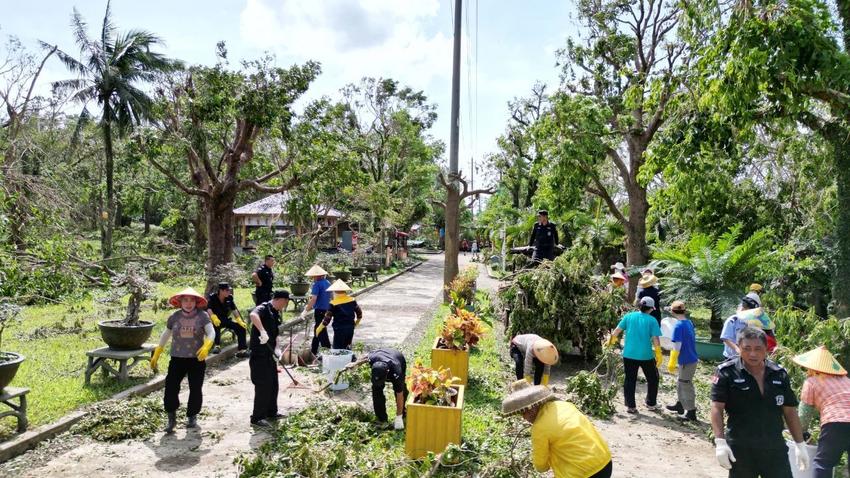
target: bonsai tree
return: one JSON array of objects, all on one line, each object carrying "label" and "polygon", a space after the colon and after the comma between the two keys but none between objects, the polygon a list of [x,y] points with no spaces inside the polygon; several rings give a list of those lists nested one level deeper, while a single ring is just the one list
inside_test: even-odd
[{"label": "bonsai tree", "polygon": [[123,320],[123,325],[131,327],[139,325],[139,318],[142,301],[152,298],[153,285],[147,278],[143,270],[136,265],[131,264],[127,268],[126,272],[118,274],[112,278],[112,286],[108,294],[99,301],[107,305],[107,314],[110,318],[121,302],[124,296],[130,295]]},{"label": "bonsai tree", "polygon": [[768,231],[764,229],[758,231],[745,240],[741,240],[741,224],[715,239],[705,234],[695,234],[686,242],[676,246],[654,249],[654,258],[660,263],[657,271],[666,296],[706,305],[711,311],[710,323],[711,341],[719,343],[724,317],[733,313],[748,283],[753,282],[759,266],[766,261],[772,241]]},{"label": "bonsai tree", "polygon": [[484,326],[480,318],[472,312],[465,310],[461,308],[456,310],[446,318],[440,330],[440,335],[442,342],[448,349],[463,350],[476,346],[485,332]]},{"label": "bonsai tree", "polygon": [[[2,349],[2,336],[3,332],[8,325],[14,321],[20,320],[21,307],[15,304],[4,302],[0,304],[0,352]],[[0,353],[0,361],[4,361],[5,357]]]},{"label": "bonsai tree", "polygon": [[413,395],[415,403],[440,406],[454,406],[452,399],[457,393],[455,387],[455,379],[451,374],[449,370],[443,367],[435,369],[424,366],[421,361],[417,361],[412,368],[411,373],[406,380],[408,388]]}]

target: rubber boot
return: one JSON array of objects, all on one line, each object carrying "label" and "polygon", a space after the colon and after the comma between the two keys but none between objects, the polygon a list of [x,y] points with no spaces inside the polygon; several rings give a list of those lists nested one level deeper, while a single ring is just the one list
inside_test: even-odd
[{"label": "rubber boot", "polygon": [[176,412],[168,412],[167,424],[165,429],[164,431],[168,434],[173,433],[176,426]]},{"label": "rubber boot", "polygon": [[670,411],[677,412],[677,414],[681,415],[685,413],[685,411],[681,403],[682,402],[677,401],[676,404],[672,405],[667,405],[665,408]]},{"label": "rubber boot", "polygon": [[197,426],[197,417],[198,416],[194,415],[193,416],[189,416],[187,417],[187,421],[186,428],[196,428]]}]

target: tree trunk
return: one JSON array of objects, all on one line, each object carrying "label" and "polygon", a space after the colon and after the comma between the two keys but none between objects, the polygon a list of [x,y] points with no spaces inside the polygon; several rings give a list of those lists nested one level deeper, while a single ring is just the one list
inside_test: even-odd
[{"label": "tree trunk", "polygon": [[207,281],[206,290],[211,290],[215,286],[213,282],[215,269],[221,265],[233,262],[234,230],[234,216],[233,212],[236,194],[235,188],[230,191],[214,195],[207,200],[205,205],[208,234],[208,251],[206,267]]},{"label": "tree trunk", "polygon": [[[629,210],[628,223],[626,226],[626,261],[627,267],[641,266],[648,262],[649,254],[646,238],[646,221],[649,205],[646,196],[646,190],[638,185],[634,184],[628,187]],[[630,302],[634,300],[638,280],[629,280],[628,297],[627,297]]]},{"label": "tree trunk", "polygon": [[448,187],[445,212],[445,248],[444,271],[444,288],[443,295],[445,303],[449,301],[449,297],[447,288],[457,275],[459,270],[458,264],[459,244],[459,216],[460,194],[455,183]]},{"label": "tree trunk", "polygon": [[[105,168],[107,204],[105,214],[100,217],[104,223],[102,229],[101,243],[102,255],[105,260],[112,256],[113,248],[112,240],[115,215],[114,172],[114,156],[111,132],[111,124],[108,120],[104,120],[102,124],[102,128],[105,150]],[[104,117],[107,118],[111,115],[107,107],[104,112]]]},{"label": "tree trunk", "polygon": [[835,239],[836,240],[834,274],[832,292],[835,307],[834,314],[840,318],[850,317],[850,265],[850,143],[846,138],[847,131],[843,128],[834,125],[835,133],[830,135],[833,151],[836,175],[837,195],[837,211],[835,229]]},{"label": "tree trunk", "polygon": [[194,232],[193,248],[196,254],[200,255],[203,254],[208,243],[209,225],[208,206],[203,199],[197,199],[197,209],[195,217],[192,221]]},{"label": "tree trunk", "polygon": [[709,325],[711,337],[710,341],[713,343],[720,343],[722,342],[720,338],[723,326],[723,319],[721,311],[712,309],[711,314]]},{"label": "tree trunk", "polygon": [[144,195],[143,204],[143,211],[144,233],[146,235],[148,235],[150,231],[151,214],[150,199],[150,193]]}]

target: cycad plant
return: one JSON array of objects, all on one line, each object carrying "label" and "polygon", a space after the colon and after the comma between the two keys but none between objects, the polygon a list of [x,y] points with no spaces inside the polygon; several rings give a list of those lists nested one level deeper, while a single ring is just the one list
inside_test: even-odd
[{"label": "cycad plant", "polygon": [[760,264],[767,260],[772,242],[770,232],[763,228],[748,238],[741,240],[741,224],[715,239],[705,234],[695,234],[686,242],[670,247],[655,248],[653,257],[659,263],[658,274],[666,297],[688,301],[695,305],[705,305],[711,310],[710,329],[712,342],[719,342],[724,317],[733,313],[747,284],[752,282]]}]

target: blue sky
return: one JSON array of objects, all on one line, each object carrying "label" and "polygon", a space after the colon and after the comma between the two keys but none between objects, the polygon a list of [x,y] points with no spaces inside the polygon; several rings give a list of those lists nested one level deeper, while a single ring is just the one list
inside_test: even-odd
[{"label": "blue sky", "polygon": [[[165,39],[164,53],[192,64],[213,64],[216,41],[226,41],[231,61],[258,57],[267,51],[273,53],[281,66],[313,59],[323,62],[323,74],[311,89],[311,97],[335,94],[341,87],[364,76],[386,76],[423,91],[437,104],[440,118],[431,133],[448,144],[451,67],[452,0],[146,0],[115,0],[112,4],[114,21],[120,30],[135,28],[150,30]],[[476,0],[463,0],[470,17],[464,19],[465,39],[462,86],[460,167],[468,172],[471,156],[481,165],[484,154],[495,150],[495,139],[503,130],[508,117],[506,103],[513,98],[527,94],[536,80],[556,86],[558,78],[554,51],[576,32],[573,2],[549,0],[481,0],[477,8],[478,27],[476,36]],[[37,39],[56,44],[67,51],[75,51],[70,26],[71,11],[75,5],[87,21],[92,35],[97,35],[106,0],[31,0],[15,2],[0,21],[0,34],[18,36],[27,46],[35,48]],[[44,84],[69,76],[58,61],[50,61],[43,76]]]}]

